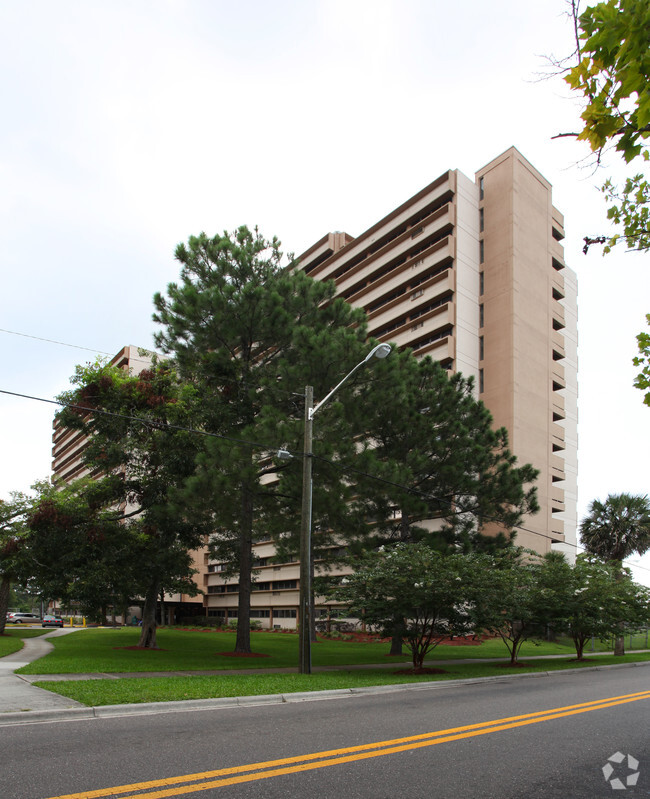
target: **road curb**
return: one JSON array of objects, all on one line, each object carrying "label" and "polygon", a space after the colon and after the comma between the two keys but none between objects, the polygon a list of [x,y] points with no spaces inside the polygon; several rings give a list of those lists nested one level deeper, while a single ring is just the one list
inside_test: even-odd
[{"label": "road curb", "polygon": [[616,669],[650,666],[650,661],[615,664],[572,669],[498,675],[465,679],[383,685],[321,691],[236,697],[229,697],[122,705],[110,705],[91,708],[74,708],[0,713],[0,727],[6,726],[76,720],[90,720],[122,716],[143,715],[252,707],[258,705],[284,704],[335,699],[418,690],[436,690],[463,685],[473,685],[489,683],[506,682],[514,680],[573,675]]}]

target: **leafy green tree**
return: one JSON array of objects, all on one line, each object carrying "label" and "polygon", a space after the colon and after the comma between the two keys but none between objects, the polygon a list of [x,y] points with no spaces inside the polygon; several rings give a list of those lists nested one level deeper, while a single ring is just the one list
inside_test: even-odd
[{"label": "leafy green tree", "polygon": [[[76,387],[59,398],[66,405],[56,418],[66,427],[82,431],[88,439],[81,457],[91,473],[104,475],[102,479],[92,485],[89,498],[79,491],[79,499],[110,514],[101,520],[116,522],[110,538],[122,538],[121,549],[138,571],[136,585],[130,590],[144,597],[142,633],[138,646],[151,649],[156,647],[156,604],[161,591],[178,591],[195,596],[199,591],[192,579],[194,572],[189,552],[201,547],[210,528],[211,516],[201,508],[184,500],[181,490],[194,471],[197,454],[203,445],[204,437],[187,429],[195,417],[200,398],[195,387],[179,380],[172,366],[154,361],[152,367],[134,375],[101,363],[79,368],[71,381]],[[102,562],[100,549],[97,562],[86,562],[94,579],[104,586],[115,569],[110,560]],[[100,565],[107,570],[103,581],[94,572]],[[102,543],[110,539],[105,534]]]},{"label": "leafy green tree", "polygon": [[561,578],[563,559],[553,552],[541,559],[536,553],[513,549],[493,558],[492,569],[481,584],[481,595],[477,602],[480,627],[500,637],[508,649],[512,667],[517,665],[521,647],[525,641],[535,641],[545,637],[549,629],[557,625],[562,617],[562,603],[564,588]]},{"label": "leafy green tree", "polygon": [[[634,365],[641,368],[640,372],[636,377],[634,381],[634,386],[645,392],[644,397],[644,404],[650,405],[650,334],[646,332],[642,332],[637,335],[637,342],[639,354],[633,360]],[[650,326],[650,314],[648,314],[646,320]]]},{"label": "leafy green tree", "polygon": [[577,661],[584,660],[584,648],[591,638],[605,640],[619,633],[621,619],[628,626],[634,628],[647,624],[650,614],[650,590],[633,582],[625,569],[621,580],[615,563],[602,561],[594,556],[582,554],[578,556],[574,565],[565,564],[563,584],[565,589],[562,604],[562,615],[575,645]]},{"label": "leafy green tree", "polygon": [[[565,77],[572,89],[583,97],[585,104],[582,114],[583,128],[575,137],[588,142],[599,161],[604,149],[613,144],[627,165],[639,157],[645,166],[650,156],[646,142],[650,134],[650,60],[648,56],[650,41],[650,7],[647,0],[607,0],[589,7],[579,15],[577,0],[573,0],[572,6],[576,37],[577,62]],[[606,243],[605,253],[620,241],[625,241],[630,249],[647,250],[650,243],[649,213],[650,187],[642,171],[627,178],[621,188],[609,179],[602,188],[609,203],[608,218],[622,227],[622,232],[609,237],[585,238],[585,252],[592,243]]]},{"label": "leafy green tree", "polygon": [[[154,320],[164,328],[156,335],[156,345],[173,358],[180,376],[196,388],[202,400],[195,424],[209,434],[187,491],[192,500],[209,508],[214,517],[213,555],[229,565],[238,582],[238,620],[235,652],[250,652],[250,597],[253,566],[252,546],[254,539],[266,535],[286,498],[271,477],[283,469],[271,459],[274,451],[299,438],[304,411],[304,400],[299,395],[305,385],[313,386],[315,396],[324,396],[340,379],[343,364],[357,364],[366,354],[365,315],[339,299],[334,299],[334,284],[315,281],[289,263],[285,267],[278,239],[269,240],[243,226],[234,232],[209,237],[203,233],[176,248],[176,257],[182,265],[179,282],[168,285],[166,296],[156,293]],[[339,446],[349,448],[354,438],[349,435],[339,437]]]},{"label": "leafy green tree", "polygon": [[22,574],[20,552],[23,546],[25,535],[25,518],[30,505],[30,498],[20,492],[12,492],[8,501],[0,501],[0,635],[4,634],[10,593],[11,583],[19,580]]},{"label": "leafy green tree", "polygon": [[475,606],[476,582],[489,560],[486,555],[457,553],[443,554],[422,543],[399,543],[392,546],[369,552],[354,562],[353,573],[344,578],[334,592],[335,597],[349,606],[351,614],[364,619],[365,623],[384,634],[393,635],[397,619],[399,633],[411,651],[414,672],[423,671],[426,656],[445,638],[473,634],[476,629]]},{"label": "leafy green tree", "polygon": [[38,494],[32,501],[26,520],[27,535],[22,548],[23,571],[29,586],[45,599],[56,599],[79,608],[80,613],[103,622],[107,606],[126,607],[137,594],[142,582],[138,579],[137,560],[134,556],[135,528],[121,524],[119,512],[106,508],[107,494],[105,482],[83,479],[69,485],[54,486],[44,483],[37,485]]},{"label": "leafy green tree", "polygon": [[[593,500],[588,509],[588,514],[580,523],[580,535],[581,541],[587,552],[614,564],[620,580],[623,576],[622,565],[624,559],[635,554],[641,555],[650,549],[650,501],[647,496],[623,494],[609,495],[605,501]],[[624,644],[623,635],[618,635],[615,645],[615,655],[624,655]]]}]

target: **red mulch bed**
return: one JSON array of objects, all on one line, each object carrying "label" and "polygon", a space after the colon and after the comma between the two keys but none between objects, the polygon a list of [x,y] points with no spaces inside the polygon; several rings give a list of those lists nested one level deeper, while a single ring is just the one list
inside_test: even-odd
[{"label": "red mulch bed", "polygon": [[141,647],[135,645],[133,646],[113,647],[113,649],[118,649],[138,651],[167,651],[169,650],[157,647],[153,648]]},{"label": "red mulch bed", "polygon": [[247,653],[225,652],[215,653],[219,656],[229,657],[244,658],[264,658],[271,656],[267,654],[255,653]]},{"label": "red mulch bed", "polygon": [[514,664],[509,662],[505,663],[499,663],[493,664],[499,667],[506,668],[530,668],[534,666],[534,664],[522,662],[518,662],[514,663]]}]

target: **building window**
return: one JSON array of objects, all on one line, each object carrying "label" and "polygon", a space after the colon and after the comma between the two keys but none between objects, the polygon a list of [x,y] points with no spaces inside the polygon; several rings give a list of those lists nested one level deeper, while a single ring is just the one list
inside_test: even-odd
[{"label": "building window", "polygon": [[484,305],[482,302],[479,306],[479,326],[480,328],[484,327]]},{"label": "building window", "polygon": [[481,264],[483,264],[485,255],[484,250],[484,241],[482,238],[479,242],[479,260]]},{"label": "building window", "polygon": [[480,368],[479,373],[479,393],[484,393],[485,388],[484,383],[484,370]]},{"label": "building window", "polygon": [[484,198],[484,177],[480,177],[479,180],[479,200],[483,200]]},{"label": "building window", "polygon": [[297,589],[297,580],[282,580],[280,581],[274,581],[271,588],[275,591],[280,590]]},{"label": "building window", "polygon": [[484,360],[484,337],[480,335],[479,340],[479,358],[480,360]]},{"label": "building window", "polygon": [[296,609],[276,609],[273,614],[275,618],[296,618],[297,614]]},{"label": "building window", "polygon": [[479,275],[479,293],[481,296],[484,294],[485,286],[485,279],[484,272],[480,270]]},{"label": "building window", "polygon": [[484,209],[480,207],[479,212],[479,228],[480,232],[484,232]]}]

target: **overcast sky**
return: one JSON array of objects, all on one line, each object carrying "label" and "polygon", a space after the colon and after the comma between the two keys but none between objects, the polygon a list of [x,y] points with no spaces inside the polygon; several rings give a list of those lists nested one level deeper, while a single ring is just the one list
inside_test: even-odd
[{"label": "overcast sky", "polygon": [[[620,492],[647,493],[650,411],[633,385],[636,336],[650,311],[650,267],[647,257],[619,252],[603,259],[597,247],[582,255],[582,236],[606,231],[603,199],[596,187],[619,168],[616,161],[599,173],[575,166],[588,153],[571,139],[551,140],[555,133],[576,130],[579,108],[560,78],[540,80],[545,55],[564,56],[572,47],[565,0],[467,0],[453,4],[436,0],[137,0],[0,0],[0,262],[2,273],[0,300],[0,389],[50,400],[67,387],[75,366],[128,344],[152,347],[151,296],[178,276],[174,246],[202,230],[211,235],[246,223],[282,240],[285,250],[299,253],[328,231],[344,230],[355,236],[451,167],[470,175],[514,144],[554,186],[554,203],[566,216],[565,258],[579,279],[579,519],[592,499]],[[52,405],[0,394],[0,498],[50,475]],[[650,585],[650,557],[634,575]]]}]

